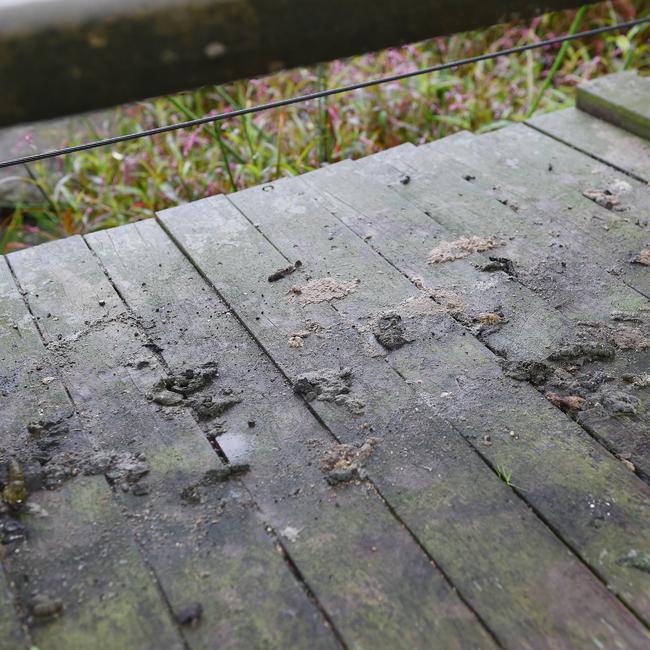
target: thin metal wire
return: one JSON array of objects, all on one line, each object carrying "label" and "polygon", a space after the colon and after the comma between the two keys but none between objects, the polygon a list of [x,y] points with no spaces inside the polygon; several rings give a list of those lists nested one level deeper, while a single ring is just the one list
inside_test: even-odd
[{"label": "thin metal wire", "polygon": [[593,29],[574,34],[557,37],[539,42],[457,60],[420,69],[320,91],[219,114],[204,117],[99,140],[22,157],[0,162],[0,169],[70,154],[174,131],[222,121],[233,118],[332,96],[370,87],[432,73],[541,48],[608,32],[627,29],[650,22],[650,15],[642,18]]}]

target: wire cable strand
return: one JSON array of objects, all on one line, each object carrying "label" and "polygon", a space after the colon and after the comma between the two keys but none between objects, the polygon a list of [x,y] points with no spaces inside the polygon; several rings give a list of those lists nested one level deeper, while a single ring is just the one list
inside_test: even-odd
[{"label": "wire cable strand", "polygon": [[133,140],[223,121],[228,119],[293,105],[383,84],[441,71],[537,49],[609,32],[627,29],[650,22],[650,16],[568,35],[561,36],[530,44],[452,61],[406,72],[283,99],[215,115],[211,115],[127,134],[107,138],[8,160],[0,162],[0,169],[39,161],[97,148],[109,146]]}]

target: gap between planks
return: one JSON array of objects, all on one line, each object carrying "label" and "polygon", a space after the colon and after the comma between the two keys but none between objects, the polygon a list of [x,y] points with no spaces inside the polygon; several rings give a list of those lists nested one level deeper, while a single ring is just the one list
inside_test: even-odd
[{"label": "gap between planks", "polygon": [[[510,485],[513,491],[535,514],[562,543],[583,562],[585,566],[606,588],[610,589],[606,575],[602,574],[584,555],[576,545],[572,543],[566,535],[544,515],[543,511],[526,497],[526,491],[515,485]],[[389,265],[411,282],[415,284],[412,278],[371,243],[371,248]],[[501,480],[499,469],[478,447],[473,445],[473,449],[490,470]],[[643,617],[634,607],[618,594],[613,592],[619,601],[631,611],[642,624],[650,629]],[[355,231],[346,224],[341,222],[356,235],[362,238],[360,234]],[[463,435],[461,431],[454,426],[453,422],[449,422],[459,435]],[[408,383],[408,378],[396,370],[402,379]],[[488,342],[481,341],[489,350],[493,351]],[[444,304],[434,298],[432,299],[444,308]],[[464,324],[459,321],[460,326]],[[399,517],[396,511],[395,516]]]},{"label": "gap between planks", "polygon": [[[297,598],[294,599],[293,593],[294,585],[298,593],[303,593],[299,586],[295,582],[293,577],[290,572],[286,567],[286,563],[284,561],[277,552],[275,546],[271,544],[267,533],[263,530],[263,526],[260,522],[256,522],[251,520],[251,524],[257,529],[258,529],[260,534],[253,538],[257,540],[259,538],[263,540],[268,540],[268,544],[263,542],[261,548],[262,550],[266,549],[267,558],[274,561],[273,568],[274,572],[278,570],[281,566],[283,572],[286,571],[286,575],[288,579],[285,586],[281,580],[278,587],[282,587],[291,585],[290,589],[291,591],[291,598],[288,598],[286,603],[289,607],[292,599],[298,601],[291,606],[294,606],[297,612],[303,611],[302,610],[301,606],[296,606],[301,600]],[[209,616],[209,622],[204,622],[203,626],[199,626],[199,630],[203,630],[203,634],[208,633],[210,625],[217,625],[221,622],[220,619],[222,617],[214,615],[216,616]],[[204,647],[203,643],[200,639],[195,637],[192,642],[192,647]],[[206,459],[207,463],[207,456],[208,452],[211,457],[214,456],[215,460],[217,460],[217,456],[215,455],[213,450],[208,446],[205,451]],[[167,580],[166,586],[162,587],[165,591],[166,596],[168,596],[168,589],[174,585]],[[200,563],[200,558],[195,556],[193,559],[193,563],[195,567],[199,567]],[[305,616],[305,620],[300,622],[302,626],[302,623],[307,624],[309,620],[310,612],[305,611],[304,614],[309,614],[309,616]],[[146,556],[147,554],[153,552],[155,553],[155,549],[143,549],[142,546],[140,548],[144,551]],[[85,244],[81,243],[81,247],[90,257],[90,253],[87,248]],[[156,574],[160,580],[160,566],[153,566],[156,570]],[[324,636],[319,642],[325,647],[325,645],[329,645],[330,641],[325,642]],[[178,603],[178,599],[179,595],[177,593],[177,601],[175,609],[174,607],[174,612],[178,612],[179,608]],[[69,247],[74,245],[74,241],[68,240],[66,245]],[[251,594],[255,594],[256,590],[251,587],[249,591]],[[204,607],[208,608],[209,603],[204,599]],[[111,302],[111,306],[115,306],[115,300],[108,300]],[[223,527],[227,523],[222,519],[221,526]],[[200,436],[203,441],[204,439],[203,432],[200,432]],[[246,545],[247,541],[244,538],[241,543]],[[249,616],[248,612],[244,612],[244,618]],[[101,409],[98,411],[96,406],[95,408],[96,413],[101,413]],[[45,252],[42,248],[39,254],[43,254]],[[272,625],[273,624],[272,620],[269,620],[268,624]],[[215,486],[214,491],[217,492],[221,491],[216,488]],[[184,436],[181,436],[177,438],[180,441]],[[140,403],[144,404],[143,400],[140,398]],[[62,259],[57,263],[62,264]],[[72,253],[74,249],[67,251]],[[242,580],[241,584],[244,585],[244,581]],[[68,377],[66,381],[71,381]],[[190,464],[193,459],[189,459]],[[80,241],[77,237],[77,242],[81,242]],[[193,427],[187,427],[191,430]],[[223,569],[227,568],[222,566],[222,570]],[[187,443],[182,443],[180,444],[184,445]],[[173,484],[169,486],[173,488]],[[273,559],[277,557],[277,561]],[[192,634],[196,635],[196,631]],[[160,552],[160,547],[157,551]],[[135,399],[138,401],[139,397]],[[242,576],[240,579],[243,578],[243,573]],[[282,580],[285,580],[284,576]],[[314,643],[316,640],[314,637]],[[188,642],[186,638],[185,642]],[[138,326],[139,330],[141,328]],[[146,333],[142,332],[145,334],[146,338]],[[204,465],[206,463],[201,463]],[[219,465],[221,463],[216,463]],[[262,622],[265,624],[267,622]],[[329,632],[327,636],[329,637]],[[200,466],[197,468],[200,469]],[[175,483],[176,481],[171,482]],[[198,571],[198,568],[195,570]],[[162,423],[162,419],[160,422]],[[155,425],[153,428],[155,429]],[[223,566],[223,559],[222,564]]]},{"label": "gap between planks", "polygon": [[[414,169],[420,172],[420,168],[427,160],[427,164],[435,166],[442,163],[447,167],[453,167],[452,162],[457,162],[446,158],[443,163],[441,154],[445,154],[454,157],[456,149],[461,149],[461,147],[455,147],[453,142],[445,150],[441,147],[436,148],[432,145],[427,145],[423,148],[418,149],[414,148],[406,152],[403,156],[397,152],[393,159],[388,158],[393,167],[403,170],[404,164],[408,168]],[[625,442],[615,438],[611,441],[606,437],[616,433],[617,430],[609,431],[604,427],[603,423],[597,423],[593,424],[588,421],[580,421],[579,424],[592,435],[600,441],[609,450],[614,450],[617,456],[626,451],[626,448],[620,444],[631,445],[632,443]],[[634,294],[629,294],[628,299],[634,298],[639,307],[645,309],[645,305],[647,304],[645,296],[635,288],[624,282],[620,283],[613,279],[606,280],[614,286],[619,286],[619,294],[624,286],[628,292],[634,291],[641,297],[637,298]],[[471,172],[475,175],[490,179],[490,172],[485,173],[477,171],[477,167],[465,162],[464,158],[460,157],[464,169],[463,173]],[[640,475],[646,478],[645,457],[641,455],[637,460],[635,471]],[[643,453],[643,437],[645,434],[637,431],[635,435],[639,446],[639,454]],[[475,176],[471,176],[475,181],[471,184],[465,184],[464,192],[470,197],[473,191],[471,187],[479,182]],[[488,196],[496,179],[492,179],[490,184],[484,183],[481,187]],[[631,432],[640,427],[628,418],[625,422],[626,427],[631,427]],[[568,318],[574,323],[573,328],[580,324],[574,321],[578,320],[575,315],[566,315],[565,313],[564,318]],[[494,209],[499,208],[502,214],[508,214],[508,210],[502,207],[494,204]],[[406,188],[400,189],[400,193],[408,193],[410,185]],[[423,178],[420,174],[419,180],[430,179],[427,172]],[[418,199],[414,204],[420,207],[422,201]],[[461,176],[461,172],[455,169],[454,173],[458,172],[458,182]],[[596,240],[600,246],[607,246],[600,240]],[[599,307],[602,311],[603,306],[595,302],[595,307]],[[612,420],[611,420],[611,427],[619,426]],[[601,302],[606,295],[601,293]],[[636,453],[634,446],[629,448]],[[621,352],[624,358],[626,356],[626,352]],[[394,181],[392,186],[399,187]],[[534,211],[530,216],[534,217],[536,213]],[[514,219],[514,215],[510,215],[510,220]],[[527,287],[527,283],[523,281],[523,285]],[[503,217],[497,215],[498,218],[503,220]],[[482,195],[480,201],[485,201]],[[530,218],[526,221],[536,221]],[[539,216],[544,216],[543,211]],[[505,352],[511,353],[512,349]],[[515,197],[518,195],[513,191]],[[363,161],[367,165],[368,161]],[[603,279],[601,283],[606,283]],[[588,290],[584,293],[589,294]],[[632,353],[627,352],[628,356]],[[467,141],[468,137],[463,139]],[[454,140],[458,141],[458,137]],[[438,217],[435,221],[439,221]],[[500,204],[503,201],[499,200]],[[632,457],[635,457],[633,452]]]},{"label": "gap between planks", "polygon": [[[127,527],[123,509],[114,497],[113,491],[105,476],[88,476],[66,483],[54,491],[42,490],[37,494],[49,515],[40,526],[34,521],[28,522],[27,529],[36,535],[36,550],[33,541],[23,542],[29,545],[7,556],[4,561],[22,578],[30,578],[30,583],[22,588],[23,593],[36,590],[51,597],[60,596],[69,602],[75,595],[75,581],[71,590],[64,593],[53,589],[52,580],[43,570],[45,559],[41,557],[48,543],[66,545],[69,535],[76,535],[84,544],[84,533],[87,535],[105,570],[112,569],[119,578],[116,567],[135,563],[127,569],[134,580],[128,583],[138,590],[126,588],[119,595],[119,600],[132,598],[134,617],[136,602],[149,609],[151,620],[149,634],[157,633],[171,647],[185,647],[179,635],[175,638],[175,626],[158,584]],[[80,425],[78,409],[67,387],[59,378],[46,389],[50,394],[55,389],[55,394],[48,397],[42,416],[47,419],[53,417],[69,423],[59,450],[74,453],[93,451],[93,447]],[[44,365],[45,374],[59,375],[44,344],[44,334],[9,263],[5,266],[22,311],[30,321],[27,327],[33,341],[18,360],[21,366],[35,362]],[[121,616],[120,621],[120,634],[115,636],[114,643],[145,642],[141,635],[124,636],[138,629],[147,635],[147,627],[136,618]],[[23,603],[19,612],[31,645],[40,645],[46,641],[47,629],[39,625],[31,629],[21,615],[27,612],[27,603],[17,596],[15,604]],[[53,622],[59,642],[66,643],[70,631],[65,629],[73,615],[80,620],[89,620],[88,611],[73,608],[66,618],[59,618]],[[88,531],[84,527],[84,519],[87,515],[78,504],[91,504],[97,509],[98,527],[94,521]],[[103,585],[97,580],[90,582],[83,599],[84,605],[91,596],[101,601]],[[101,536],[107,533],[108,524],[112,535],[118,535],[119,543],[111,542],[107,551]],[[116,623],[110,606],[106,606],[104,624]],[[36,392],[44,390],[39,381],[27,400],[34,400]],[[94,575],[93,559],[85,562],[89,575]],[[79,558],[85,547],[77,543],[73,546]],[[14,394],[20,402],[26,394],[19,391]],[[158,611],[158,602],[164,603],[162,610]],[[70,576],[65,572],[63,581]],[[31,575],[30,571],[36,571],[36,576]]]},{"label": "gap between planks", "polygon": [[[317,595],[296,564],[274,527],[267,522],[264,527],[275,543],[289,570],[308,598],[320,613],[340,646],[345,650],[349,647],[326,609],[319,601]],[[120,288],[111,276],[103,261],[84,235],[83,241],[119,298],[136,323],[140,323],[140,319],[131,306]],[[145,331],[140,327],[144,335],[152,345],[152,351],[164,368],[169,377],[174,374],[163,353]],[[230,460],[216,438],[208,441],[214,449],[218,457],[226,464],[230,464]],[[264,516],[264,512],[257,503],[250,490],[242,479],[236,479],[241,482],[255,504],[258,511]],[[203,430],[201,423],[193,412],[192,414],[198,427]],[[170,611],[174,611],[165,596],[165,601],[169,603]]]},{"label": "gap between planks", "polygon": [[[168,231],[175,240],[182,250],[193,260],[194,264],[201,268],[201,263],[197,260],[195,256],[190,253],[186,250],[183,242],[179,240],[174,231],[175,229],[167,226]],[[207,205],[209,205],[209,201],[205,201],[201,203],[203,207],[201,208],[195,204],[194,206],[189,206],[184,209],[184,212],[192,211],[192,209],[201,211],[201,209],[205,211]],[[227,300],[231,306],[234,305],[232,301],[224,295],[224,293],[221,288],[217,287],[215,287],[219,294]],[[241,216],[249,222],[251,229],[259,234],[258,230],[254,228],[254,221],[248,217]],[[162,220],[164,224],[168,221],[168,217],[163,217]],[[225,209],[225,205],[223,201],[218,204]],[[246,316],[245,318],[242,314],[241,318],[246,322]],[[282,257],[286,260],[288,256],[284,255]],[[207,274],[204,268],[201,273],[205,272]],[[390,504],[390,497],[387,497],[389,501]],[[277,250],[276,246],[272,247]],[[178,214],[178,218],[182,215]],[[266,301],[265,304],[269,304]],[[464,439],[462,443],[465,443]],[[491,476],[493,474],[490,472]],[[273,264],[273,262],[270,263]],[[235,309],[238,310],[238,308]]]},{"label": "gap between planks", "polygon": [[[141,317],[149,313],[145,308],[145,303],[149,308],[155,304],[163,304],[158,296],[159,290],[148,280],[153,279],[150,273],[147,278],[148,295],[155,294],[157,299],[149,305],[148,300],[144,300],[144,293],[139,296],[137,291],[125,281],[124,275],[127,271],[120,271],[121,265],[117,260],[124,259],[123,264],[128,265],[129,261],[136,259],[140,260],[144,259],[145,255],[136,245],[131,247],[132,250],[127,250],[129,246],[128,241],[137,241],[138,237],[134,234],[137,232],[141,241],[147,241],[154,256],[161,256],[166,260],[166,264],[165,268],[168,270],[173,267],[174,271],[174,277],[179,278],[175,283],[172,281],[175,294],[184,294],[201,295],[199,289],[203,287],[204,280],[200,274],[196,273],[197,282],[189,277],[186,268],[174,261],[175,244],[169,240],[166,234],[162,234],[166,241],[169,241],[173,249],[165,248],[159,236],[156,231],[157,225],[148,221],[147,223],[139,224],[115,231],[104,233],[89,236],[92,245],[96,250],[98,256],[104,260],[104,266],[109,265],[111,269],[107,269],[109,275],[114,274],[113,279],[114,283],[123,282],[125,288],[124,297],[128,300],[127,295],[138,305],[138,316]],[[175,365],[181,362],[185,364],[186,358],[193,358],[194,352],[193,348],[186,344],[177,351],[175,346],[166,346],[167,353],[171,355],[171,359],[175,359]],[[296,553],[292,553],[290,547],[287,551],[291,560],[300,571],[300,573],[309,583],[309,575],[313,572],[307,559],[296,557]],[[417,548],[417,554],[421,554],[421,548],[413,544],[413,551],[409,550],[408,546],[402,548],[401,552],[405,560],[411,558],[410,562],[417,561],[412,555]],[[325,595],[331,604],[332,601],[332,593],[328,594],[324,584],[314,581],[314,591],[318,594],[319,590],[324,597]],[[171,337],[171,333],[174,328],[161,327],[156,329],[159,336],[163,336],[168,341]],[[398,519],[395,523],[395,529],[403,530],[409,535],[408,539],[411,540],[410,532]],[[358,630],[353,631],[357,634],[362,634],[366,624],[362,621],[358,621],[355,626]],[[341,542],[346,538],[346,534],[345,528],[340,528],[337,534],[337,541]],[[354,497],[354,493],[349,492],[354,488],[350,485],[349,489],[338,493],[340,499],[347,494],[350,498]],[[399,636],[403,641],[413,632],[404,630],[403,624]],[[196,329],[195,325],[194,334],[203,337],[208,336],[208,330]],[[353,633],[349,625],[341,630],[343,637],[349,636]],[[241,334],[255,342],[255,338],[248,335],[247,330],[238,323],[238,327],[241,327]],[[183,262],[193,269],[194,267],[181,252],[177,252]],[[168,322],[169,316],[174,313],[174,308],[170,307],[166,312],[166,317],[162,322]],[[386,593],[389,600],[391,596],[397,598],[399,592],[392,590]],[[197,322],[200,323],[203,316],[203,308],[197,312]],[[388,630],[384,625],[384,643],[388,643]],[[330,429],[323,427],[331,437],[335,442],[337,439],[333,434]],[[348,503],[347,508],[349,515],[353,514],[352,504]],[[407,594],[402,594],[399,602],[406,602],[407,598]],[[227,358],[223,360],[225,366],[232,365]],[[439,609],[434,606],[432,609],[432,613],[438,609],[438,616],[442,615]],[[120,237],[120,233],[130,232],[130,236],[124,236]],[[378,499],[378,504],[381,504],[381,508],[385,508],[384,502]],[[429,562],[429,558],[427,554],[423,554],[422,558]],[[318,557],[312,557],[313,563],[318,564]],[[403,569],[404,575],[408,575],[408,566]],[[419,606],[414,604],[412,608],[416,613]],[[124,254],[119,254],[117,249],[125,249]],[[148,264],[143,263],[139,269],[147,268]],[[411,582],[410,591],[418,584]],[[397,560],[391,562],[394,569],[397,565]],[[386,514],[390,517],[392,517],[390,510],[386,509]],[[371,532],[369,527],[364,533],[366,536]],[[427,571],[431,572],[433,565],[429,564]],[[311,413],[313,413],[312,405],[307,405]],[[323,476],[317,478],[318,482],[323,482]],[[359,637],[356,642],[362,642],[364,637]],[[211,290],[215,295],[215,300],[218,300],[216,292],[212,289]],[[341,554],[345,552],[345,545],[340,550]],[[373,515],[376,517],[382,514],[378,511]],[[364,515],[360,511],[359,515],[363,521]],[[291,455],[291,448],[284,455]],[[340,522],[338,526],[345,526],[345,522]],[[283,381],[284,385],[290,387],[289,383]],[[420,615],[421,621],[424,613],[420,611]],[[257,367],[258,372],[262,372],[262,368]],[[304,403],[300,400],[301,407],[304,408]],[[395,638],[394,642],[399,643],[398,638]],[[257,496],[262,496],[258,489]],[[404,612],[399,617],[404,619]],[[206,286],[211,287],[211,283],[208,282]],[[321,425],[323,420],[317,418]],[[328,605],[325,602],[324,606],[327,610]],[[216,332],[210,336],[218,336]],[[302,435],[306,435],[303,427]],[[280,376],[285,377],[284,373],[280,373]],[[110,244],[105,240],[110,238]],[[479,616],[474,615],[479,621]],[[374,576],[375,580],[380,576]],[[339,590],[342,593],[347,590]],[[435,576],[431,575],[428,580]],[[448,638],[447,644],[451,642]],[[262,348],[262,353],[266,354]],[[399,537],[395,542],[399,542]],[[300,569],[301,565],[305,569]],[[220,306],[224,303],[219,302]],[[463,600],[458,594],[459,599]],[[380,586],[379,582],[376,587]],[[230,335],[226,335],[226,339]],[[350,540],[354,541],[354,537]],[[287,543],[283,543],[285,547]],[[470,607],[468,611],[472,611]],[[378,639],[375,643],[379,643]],[[336,616],[334,620],[336,623]],[[453,586],[451,588],[453,592]]]}]

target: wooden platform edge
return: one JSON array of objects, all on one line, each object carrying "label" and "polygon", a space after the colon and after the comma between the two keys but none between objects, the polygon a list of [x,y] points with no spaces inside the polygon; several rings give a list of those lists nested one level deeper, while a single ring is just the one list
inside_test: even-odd
[{"label": "wooden platform edge", "polygon": [[[629,72],[614,75],[608,75],[580,85],[577,90],[577,107],[583,111],[646,139],[650,139],[650,80]],[[634,85],[629,82],[633,77]]]}]

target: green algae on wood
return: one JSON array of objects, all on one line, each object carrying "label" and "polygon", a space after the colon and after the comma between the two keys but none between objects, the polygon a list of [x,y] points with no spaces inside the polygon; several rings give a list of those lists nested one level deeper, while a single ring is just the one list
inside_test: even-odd
[{"label": "green algae on wood", "polygon": [[[497,359],[462,329],[445,326],[445,306],[409,317],[407,303],[402,303],[404,324],[412,344],[389,354],[387,359],[428,398],[495,466],[505,458],[518,476],[527,476],[535,488],[527,486],[522,495],[596,570],[607,572],[609,584],[621,594],[634,593],[629,603],[645,613],[650,607],[650,593],[644,577],[621,569],[615,561],[631,545],[643,545],[650,532],[650,492],[631,472],[599,447],[585,432],[554,408],[532,388],[504,377]],[[571,332],[571,323],[532,292],[501,273],[508,289],[501,289],[497,278],[492,282],[476,271],[480,259],[459,260],[448,265],[427,265],[425,259],[433,237],[444,237],[445,230],[432,219],[443,212],[449,215],[448,228],[454,220],[462,230],[447,232],[450,239],[462,232],[464,208],[454,204],[451,210],[435,208],[435,201],[427,202],[424,197],[438,197],[438,187],[445,184],[451,193],[463,187],[445,176],[424,178],[413,168],[392,169],[379,163],[369,167],[367,179],[355,172],[355,165],[346,164],[329,167],[304,177],[314,189],[330,194],[333,200],[319,197],[318,202],[399,270],[413,279],[417,278],[435,296],[437,291],[454,291],[464,305],[462,316],[492,308],[497,303],[537,319],[557,330],[556,343]],[[505,325],[494,340],[506,350],[509,359],[518,354],[525,358],[547,355],[552,338],[527,336],[518,329],[537,329],[537,322],[509,329]],[[326,230],[338,233],[329,255],[324,247],[322,257],[336,266],[334,259],[346,238],[330,220]],[[611,500],[616,517],[607,514],[604,527],[594,521],[594,501],[598,502],[599,518],[604,504]],[[394,192],[373,181],[381,175],[392,175]],[[571,498],[558,497],[566,484],[571,483]],[[398,180],[406,173],[411,173],[411,181],[405,185]],[[486,402],[497,405],[488,415],[484,410]],[[392,309],[400,314],[400,302],[395,298]],[[359,292],[340,306],[341,311],[356,298]],[[303,259],[309,260],[307,251],[296,251]],[[305,190],[292,189],[296,195],[302,196]],[[506,312],[508,318],[517,319],[516,313]],[[508,303],[508,291],[517,301]],[[527,441],[518,445],[520,433]],[[387,294],[378,288],[373,295]],[[365,261],[362,268],[370,268],[370,261]],[[487,434],[489,446],[481,438]],[[387,287],[385,275],[380,281]]]},{"label": "green algae on wood", "polygon": [[7,650],[27,650],[27,642],[24,636],[16,605],[15,599],[11,589],[9,580],[5,571],[0,564],[0,637]]},{"label": "green algae on wood", "polygon": [[[647,297],[650,293],[650,280],[646,267],[629,263],[631,251],[642,249],[648,239],[642,216],[650,201],[646,186],[526,126],[515,126],[482,136],[452,142],[444,149],[426,145],[413,154],[412,164],[429,176],[452,173],[450,181],[437,191],[452,205],[465,204],[473,206],[474,217],[473,228],[481,229],[496,224],[508,224],[503,232],[511,235],[504,250],[522,270],[519,280],[543,296],[563,315],[584,331],[587,323],[600,323],[599,328],[611,323],[618,312],[647,314]],[[609,414],[598,409],[580,414],[580,423],[610,448],[633,462],[642,475],[650,476],[650,457],[644,432],[650,416],[642,388],[639,392],[640,404],[633,414]],[[619,350],[609,367],[619,375],[644,371],[648,362],[647,346],[640,339],[636,349]],[[606,209],[585,198],[582,193],[585,187],[616,187],[618,182],[624,190],[626,211],[616,212]],[[399,191],[420,193],[420,205],[427,211],[437,198],[418,189],[416,182]],[[451,224],[456,221],[448,211],[440,211],[438,218]],[[450,194],[449,187],[457,187],[461,197]],[[460,180],[469,173],[473,176],[471,183]],[[555,261],[544,265],[544,258]],[[604,270],[602,260],[609,260]]]},{"label": "green algae on wood", "polygon": [[[244,389],[242,407],[228,412],[221,420],[223,431],[216,439],[227,455],[250,463],[251,470],[241,479],[259,507],[264,519],[272,528],[343,639],[350,647],[369,646],[378,648],[425,644],[432,633],[445,647],[490,646],[490,640],[473,615],[391,513],[371,485],[361,482],[330,489],[319,466],[323,456],[336,441],[317,421],[240,324],[156,222],[149,221],[98,233],[86,238],[136,317],[150,323],[149,333],[162,347],[161,353],[174,373],[212,358],[218,363],[219,383]],[[354,418],[348,415],[350,427],[358,426]],[[399,602],[399,616],[393,615]]]},{"label": "green algae on wood", "polygon": [[[230,196],[234,205],[220,197],[163,212],[159,219],[289,377],[294,378],[303,370],[316,367],[340,367],[341,359],[353,366],[355,394],[365,405],[363,421],[381,438],[367,465],[369,475],[384,497],[502,642],[533,643],[560,629],[575,639],[592,634],[597,626],[603,640],[612,630],[595,622],[614,605],[622,624],[615,624],[615,636],[631,632],[637,644],[646,636],[584,567],[552,536],[546,536],[540,523],[482,463],[457,432],[453,431],[380,357],[369,353],[364,332],[355,330],[370,313],[414,295],[411,283],[384,263],[343,226],[308,199],[302,184],[283,181]],[[301,306],[287,297],[287,287],[268,286],[266,269],[279,268],[296,255],[303,261],[303,270],[313,277],[360,278],[357,290],[334,305],[322,303]],[[554,622],[549,622],[548,599],[542,594],[548,588],[568,598],[572,589],[589,591],[593,613],[581,613],[594,623],[579,624],[576,611],[553,609]],[[313,401],[312,406],[331,430],[346,441],[359,439],[359,433],[350,429],[348,411],[332,403]],[[303,327],[306,320],[321,324],[322,337],[296,351],[287,346],[283,331]],[[468,556],[477,560],[469,567]],[[552,572],[554,587],[547,582]]]},{"label": "green algae on wood", "polygon": [[[30,534],[21,553],[25,553],[29,571],[24,582],[18,579],[18,586],[29,617],[33,615],[29,608],[34,592],[62,602],[62,612],[42,619],[33,616],[31,635],[36,646],[56,650],[85,650],[96,647],[99,638],[103,648],[117,650],[127,647],[150,648],[184,648],[181,639],[148,569],[142,562],[137,548],[129,536],[121,533],[123,525],[122,515],[103,477],[82,477],[69,482],[58,490],[39,492],[33,499],[48,516],[30,515],[26,521]],[[66,539],[59,548],[53,547],[52,539]]]},{"label": "green algae on wood", "polygon": [[[4,561],[7,573],[16,585],[21,610],[28,623],[37,625],[32,635],[43,648],[92,648],[92,629],[82,630],[80,620],[92,621],[109,631],[113,648],[128,646],[130,638],[147,648],[147,640],[157,633],[172,647],[178,647],[180,642],[164,602],[160,598],[148,571],[134,548],[128,525],[123,521],[108,485],[102,476],[77,478],[51,491],[38,487],[31,492],[28,506],[18,515],[27,538],[7,545]],[[5,451],[19,457],[24,465],[28,480],[38,486],[40,481],[35,470],[40,464],[33,456],[47,460],[27,424],[39,418],[43,423],[65,421],[65,427],[58,427],[55,441],[48,440],[47,429],[43,435],[51,454],[91,455],[94,449],[76,419],[72,405],[53,367],[33,321],[3,257],[0,261],[0,314],[9,321],[8,327],[0,329],[0,383],[3,389],[0,431]],[[117,610],[122,603],[141,603],[148,613],[146,624],[140,623],[137,609]],[[129,574],[108,585],[127,558]],[[48,609],[42,605],[46,600],[58,606],[50,608],[53,616],[46,620],[41,617]],[[33,613],[34,598],[40,599]]]},{"label": "green algae on wood", "polygon": [[[192,504],[182,497],[188,489],[200,485],[207,473],[224,467],[188,408],[164,409],[148,399],[147,394],[168,372],[146,335],[104,273],[95,256],[79,236],[10,255],[11,262],[32,311],[41,321],[45,338],[73,399],[82,404],[81,422],[92,434],[96,448],[106,452],[114,449],[145,455],[150,469],[137,493],[128,486],[115,485],[116,495],[144,555],[175,615],[195,602],[203,606],[203,615],[198,625],[182,627],[181,632],[188,647],[198,649],[212,647],[216,638],[224,645],[254,645],[330,647],[335,641],[320,612],[306,595],[266,531],[253,502],[237,479],[210,485]],[[286,617],[285,611],[295,612],[295,617]],[[74,291],[67,289],[74,282]]]}]

